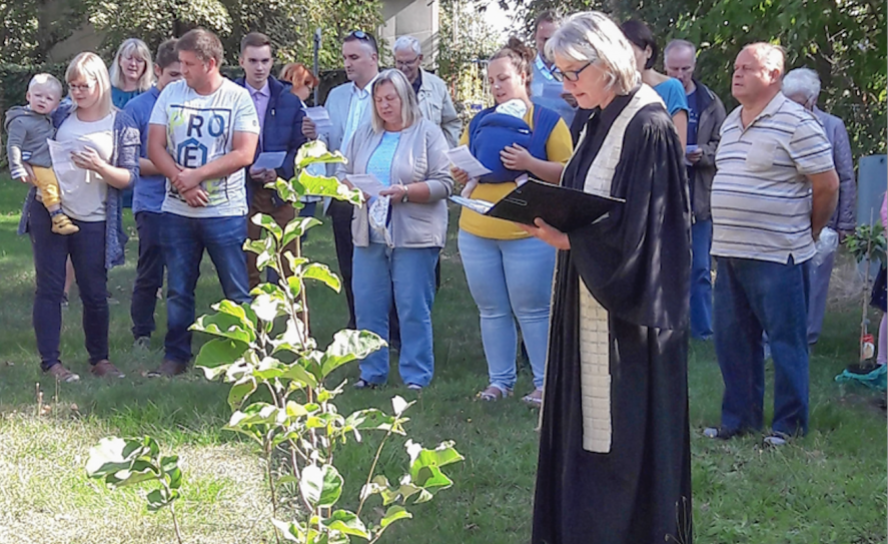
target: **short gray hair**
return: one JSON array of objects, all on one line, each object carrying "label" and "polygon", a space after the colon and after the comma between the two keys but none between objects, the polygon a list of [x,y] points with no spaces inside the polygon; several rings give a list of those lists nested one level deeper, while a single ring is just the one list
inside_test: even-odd
[{"label": "short gray hair", "polygon": [[605,14],[595,11],[576,13],[569,17],[559,29],[546,43],[546,54],[551,60],[557,55],[575,62],[585,62],[594,63],[600,59],[606,64],[605,70],[609,77],[608,88],[614,87],[617,95],[626,95],[639,83],[640,77],[636,65],[633,49],[620,28]]},{"label": "short gray hair", "polygon": [[372,86],[371,98],[372,116],[372,127],[376,133],[384,131],[384,122],[375,107],[375,96],[377,91],[383,84],[388,83],[392,84],[401,101],[401,116],[404,129],[422,120],[422,114],[419,108],[418,100],[411,84],[400,70],[394,69],[387,69],[379,74]]},{"label": "short gray hair", "polygon": [[743,50],[749,50],[759,61],[766,70],[777,70],[781,76],[785,73],[785,54],[783,48],[779,46],[765,42],[756,42],[745,46],[744,45]]},{"label": "short gray hair", "polygon": [[821,82],[819,76],[815,70],[805,67],[789,71],[783,78],[782,87],[783,94],[787,96],[792,96],[797,94],[801,94],[810,100],[816,103],[821,90]]},{"label": "short gray hair", "polygon": [[680,47],[689,48],[693,53],[696,58],[696,48],[695,44],[687,40],[681,39],[672,39],[666,46],[664,50],[664,58],[668,55],[670,51],[676,48]]},{"label": "short gray hair", "polygon": [[407,50],[411,50],[418,55],[422,55],[422,48],[420,42],[416,37],[409,35],[405,35],[398,38],[395,42],[393,47],[393,51]]}]

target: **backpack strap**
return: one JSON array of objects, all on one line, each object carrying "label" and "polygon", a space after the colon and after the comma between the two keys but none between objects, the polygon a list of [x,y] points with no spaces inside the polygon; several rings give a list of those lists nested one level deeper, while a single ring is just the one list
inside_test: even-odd
[{"label": "backpack strap", "polygon": [[528,151],[535,157],[542,160],[548,160],[546,148],[547,142],[552,132],[561,118],[559,114],[547,108],[535,105],[533,118],[534,124]]}]

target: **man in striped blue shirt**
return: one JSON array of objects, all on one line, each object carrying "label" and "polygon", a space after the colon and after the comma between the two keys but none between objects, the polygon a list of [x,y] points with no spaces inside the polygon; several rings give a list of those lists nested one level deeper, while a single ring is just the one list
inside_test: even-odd
[{"label": "man in striped blue shirt", "polygon": [[765,444],[782,445],[789,436],[805,434],[808,422],[808,385],[807,298],[809,278],[808,261],[815,255],[815,240],[832,215],[837,201],[838,182],[830,144],[817,118],[781,93],[781,81],[784,71],[784,53],[777,47],[763,42],[745,46],[735,61],[731,92],[740,104],[723,122],[711,198],[713,229],[712,255],[716,257],[718,270],[714,295],[714,334],[716,351],[725,386],[720,427],[705,429],[706,437],[726,439],[763,428],[764,366],[763,331],[770,340],[775,369],[774,419]]}]

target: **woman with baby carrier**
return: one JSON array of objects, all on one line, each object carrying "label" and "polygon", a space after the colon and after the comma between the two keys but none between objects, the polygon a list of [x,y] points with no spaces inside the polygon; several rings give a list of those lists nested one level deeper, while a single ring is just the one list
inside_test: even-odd
[{"label": "woman with baby carrier", "polygon": [[[463,207],[459,224],[458,244],[470,291],[479,309],[482,341],[489,372],[489,386],[478,394],[482,400],[494,401],[511,395],[516,381],[517,332],[515,322],[517,317],[533,371],[534,390],[523,399],[535,407],[541,403],[547,344],[551,289],[555,260],[555,249],[508,221],[487,217]],[[510,38],[506,46],[492,57],[488,66],[488,80],[496,105],[479,113],[472,121],[460,140],[491,173],[477,180],[470,180],[465,172],[454,168],[453,175],[457,184],[467,186],[462,195],[494,203],[507,195],[527,176],[558,185],[564,165],[572,153],[571,137],[568,128],[555,111],[533,106],[529,96],[534,53],[516,38]]]}]

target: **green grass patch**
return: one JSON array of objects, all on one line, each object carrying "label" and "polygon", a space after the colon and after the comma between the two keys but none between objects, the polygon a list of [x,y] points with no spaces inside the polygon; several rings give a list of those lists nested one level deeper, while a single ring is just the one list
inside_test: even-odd
[{"label": "green grass patch", "polygon": [[[76,287],[63,317],[62,359],[83,377],[80,383],[58,386],[40,372],[31,319],[34,276],[29,240],[15,235],[24,188],[3,177],[0,183],[0,543],[154,543],[175,541],[167,513],[147,514],[140,489],[109,492],[87,479],[84,468],[89,449],[103,436],[152,434],[181,456],[186,482],[179,512],[186,543],[272,542],[269,523],[270,508],[262,481],[262,467],[249,444],[220,428],[228,421],[227,388],[194,374],[174,381],[148,380],[142,372],[159,364],[165,323],[165,302],[158,302],[158,329],[149,352],[133,352],[129,307],[137,244],[134,224],[128,211],[125,220],[131,236],[127,265],[111,271],[111,358],[128,376],[117,384],[89,378]],[[875,407],[877,395],[858,387],[840,386],[832,378],[856,358],[860,309],[850,302],[832,307],[811,360],[811,433],[778,452],[761,448],[761,436],[721,443],[702,439],[701,428],[719,421],[722,381],[711,343],[692,343],[689,361],[696,541],[706,543],[873,543],[886,541],[886,415]],[[514,398],[495,403],[476,402],[473,395],[486,385],[486,366],[480,340],[477,311],[468,291],[457,251],[453,224],[442,260],[444,281],[434,309],[436,365],[435,380],[409,411],[408,435],[427,446],[452,438],[467,460],[448,470],[456,484],[429,504],[412,508],[416,518],[393,528],[386,542],[509,544],[529,541],[537,450],[537,414]],[[309,292],[312,327],[321,345],[347,321],[344,297],[311,285]],[[362,445],[350,445],[341,451],[338,462],[347,481],[344,497],[355,497],[367,473],[378,438],[370,435]],[[342,413],[373,405],[388,410],[392,395],[415,399],[400,383],[394,363],[389,387],[374,391],[349,391],[339,399]],[[205,258],[197,294],[198,316],[222,296],[211,262]],[[335,267],[332,234],[327,224],[311,232],[305,253]],[[402,474],[406,459],[402,441],[395,440],[381,459],[381,469],[392,481]],[[529,368],[521,368],[517,394],[532,390]],[[338,371],[333,381],[359,377],[354,363]],[[37,417],[37,387],[49,412]],[[772,399],[766,398],[766,413],[770,417]]]}]

